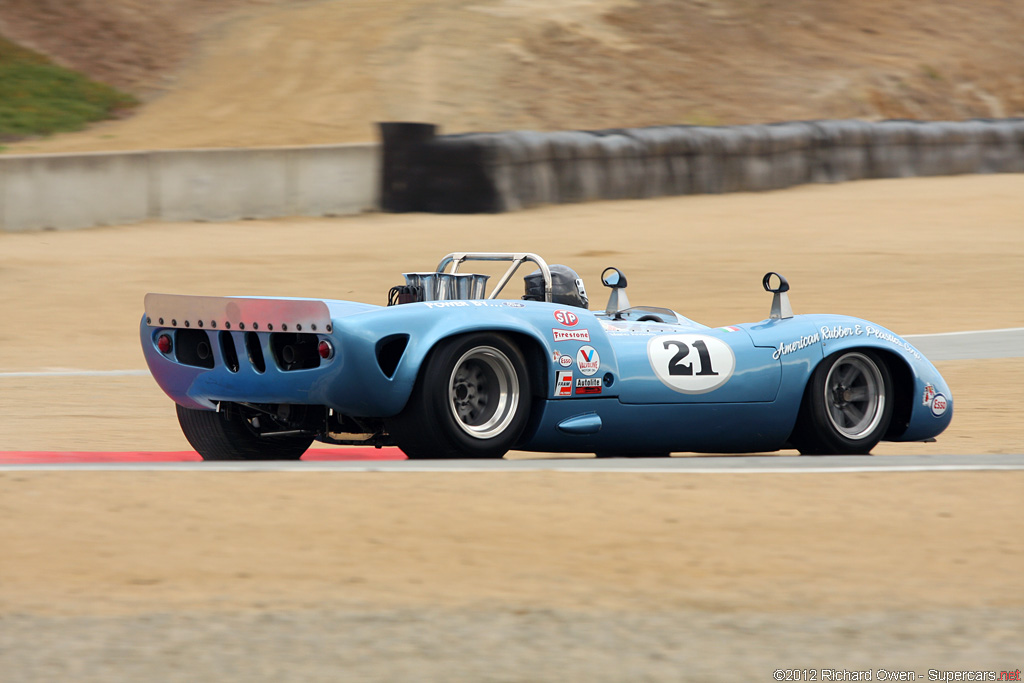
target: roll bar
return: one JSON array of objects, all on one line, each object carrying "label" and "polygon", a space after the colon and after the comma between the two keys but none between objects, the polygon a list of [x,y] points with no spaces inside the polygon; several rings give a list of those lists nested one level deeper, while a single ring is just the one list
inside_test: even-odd
[{"label": "roll bar", "polygon": [[534,253],[520,252],[455,252],[447,255],[442,259],[437,268],[437,272],[444,272],[446,267],[450,264],[452,265],[451,273],[455,273],[464,261],[486,261],[490,262],[511,261],[511,265],[494,287],[487,299],[495,299],[518,269],[521,264],[527,261],[535,263],[541,271],[544,280],[545,302],[552,303],[552,279],[549,267],[543,258]]}]

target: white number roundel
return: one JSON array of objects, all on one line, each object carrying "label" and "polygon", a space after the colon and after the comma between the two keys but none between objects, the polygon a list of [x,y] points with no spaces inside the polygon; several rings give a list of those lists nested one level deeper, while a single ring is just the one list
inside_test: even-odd
[{"label": "white number roundel", "polygon": [[734,373],[736,362],[732,349],[723,341],[714,337],[690,334],[654,336],[648,343],[648,357],[655,374],[659,380],[675,391],[688,394],[697,394],[709,392],[723,385]]}]

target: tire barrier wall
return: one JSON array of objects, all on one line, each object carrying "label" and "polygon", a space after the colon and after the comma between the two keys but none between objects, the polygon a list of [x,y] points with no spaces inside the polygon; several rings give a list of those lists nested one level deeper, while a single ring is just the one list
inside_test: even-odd
[{"label": "tire barrier wall", "polygon": [[676,195],[773,190],[806,183],[831,183],[862,179],[1006,172],[1024,173],[1024,119],[951,122],[829,120],[721,127],[674,126],[588,131],[531,132],[524,131],[437,136],[434,125],[418,123],[382,123],[383,159],[381,209],[394,212],[419,211],[446,213],[505,212],[542,204]]},{"label": "tire barrier wall", "polygon": [[267,218],[295,215],[314,216],[351,214],[378,208],[379,144],[281,148],[184,150],[64,155],[0,156],[0,230],[63,229],[132,223],[149,220],[180,221],[218,221]]}]

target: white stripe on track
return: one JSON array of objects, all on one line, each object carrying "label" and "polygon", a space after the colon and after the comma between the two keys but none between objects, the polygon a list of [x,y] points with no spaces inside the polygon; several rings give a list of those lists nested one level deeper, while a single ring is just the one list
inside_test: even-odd
[{"label": "white stripe on track", "polygon": [[949,332],[945,333],[922,334],[902,335],[905,339],[940,337],[963,335],[980,335],[994,333],[1019,332],[1024,332],[1024,327],[1017,327],[1015,328],[1006,328],[982,330]]},{"label": "white stripe on track", "polygon": [[150,376],[149,370],[65,370],[43,371],[28,371],[0,372],[0,379],[5,378],[41,378],[90,377]]}]

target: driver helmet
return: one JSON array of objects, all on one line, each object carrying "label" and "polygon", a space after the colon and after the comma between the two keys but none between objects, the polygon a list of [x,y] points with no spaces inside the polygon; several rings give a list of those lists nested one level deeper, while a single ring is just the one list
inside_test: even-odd
[{"label": "driver helmet", "polygon": [[[567,266],[555,264],[549,267],[552,280],[552,302],[555,303],[587,309],[589,302],[583,281],[575,271]],[[525,285],[524,300],[544,301],[544,279],[542,273],[539,269],[524,277]]]}]

